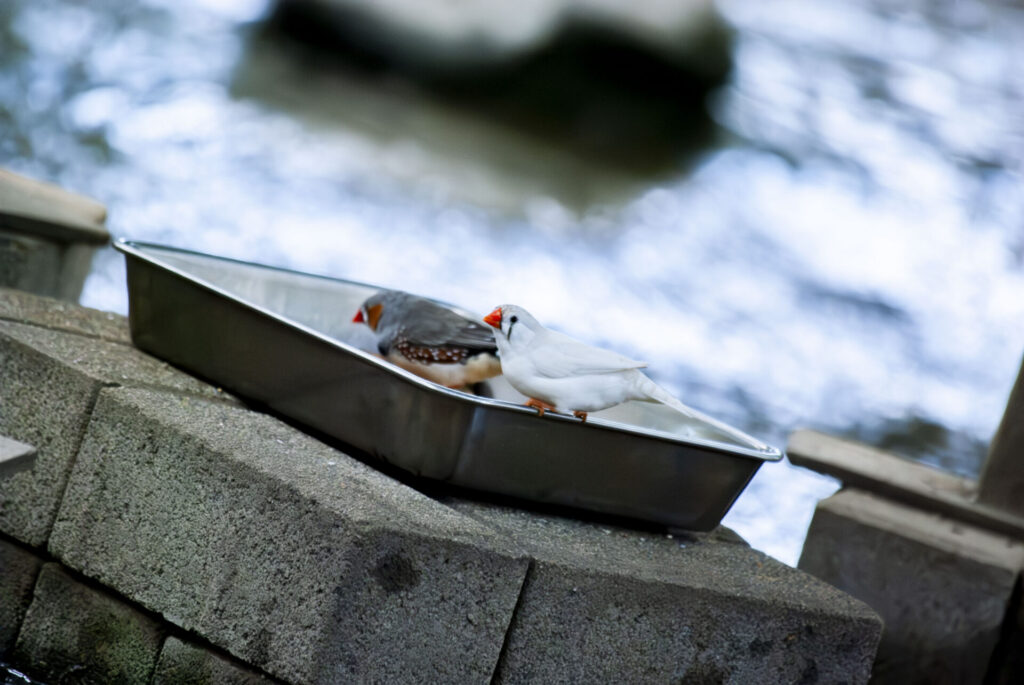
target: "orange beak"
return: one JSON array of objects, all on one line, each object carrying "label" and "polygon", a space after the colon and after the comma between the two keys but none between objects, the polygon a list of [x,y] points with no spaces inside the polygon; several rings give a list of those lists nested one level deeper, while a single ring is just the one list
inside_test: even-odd
[{"label": "orange beak", "polygon": [[362,323],[365,321],[363,315],[361,308],[355,315],[352,320],[353,323]]},{"label": "orange beak", "polygon": [[483,321],[493,327],[498,328],[500,327],[502,318],[502,312],[500,307],[497,307],[489,314],[483,318]]}]

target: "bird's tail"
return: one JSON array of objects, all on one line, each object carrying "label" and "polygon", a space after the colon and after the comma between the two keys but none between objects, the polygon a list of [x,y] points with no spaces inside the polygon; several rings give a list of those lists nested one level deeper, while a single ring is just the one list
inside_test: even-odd
[{"label": "bird's tail", "polygon": [[645,375],[638,372],[639,380],[639,391],[647,397],[640,401],[656,402],[664,404],[686,416],[696,419],[713,426],[723,433],[731,436],[742,445],[761,445],[740,431],[705,415],[698,411],[688,408],[664,389],[652,381]]},{"label": "bird's tail", "polygon": [[639,390],[647,397],[641,401],[658,402],[664,404],[677,411],[687,416],[694,418],[698,418],[695,413],[684,405],[667,391],[642,373],[637,373],[640,379],[639,386]]}]

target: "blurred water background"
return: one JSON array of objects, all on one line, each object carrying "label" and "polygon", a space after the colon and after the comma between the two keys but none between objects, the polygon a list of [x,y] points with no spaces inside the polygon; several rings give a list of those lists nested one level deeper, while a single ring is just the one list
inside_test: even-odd
[{"label": "blurred water background", "polygon": [[[274,8],[268,0],[6,0],[0,4],[0,165],[97,198],[109,207],[112,234],[416,291],[484,313],[500,302],[520,303],[554,328],[650,362],[650,374],[685,402],[779,446],[795,427],[813,427],[860,439],[966,475],[976,474],[1017,370],[1024,341],[1024,186],[1024,12],[1012,3],[962,1],[724,2],[718,6],[732,30],[732,72],[708,94],[706,109],[656,109],[621,97],[610,128],[577,110],[571,131],[522,110],[523,82],[498,80],[487,94],[432,87],[400,70],[305,45],[266,21]],[[763,468],[725,520],[756,547],[794,565],[816,500],[836,490],[835,481],[783,464]],[[123,258],[108,249],[98,256],[81,298],[84,305],[126,313]],[[637,79],[680,98],[655,61],[627,62]],[[640,116],[634,137],[620,125]],[[560,75],[542,70],[556,93]]]}]

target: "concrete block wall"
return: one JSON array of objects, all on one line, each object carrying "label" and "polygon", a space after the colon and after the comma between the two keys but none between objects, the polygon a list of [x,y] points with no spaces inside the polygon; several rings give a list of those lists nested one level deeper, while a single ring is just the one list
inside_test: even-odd
[{"label": "concrete block wall", "polygon": [[8,653],[12,650],[18,636],[18,631],[33,595],[34,586],[42,564],[42,559],[17,545],[0,539],[0,597],[0,655]]},{"label": "concrete block wall", "polygon": [[0,230],[0,286],[27,290],[32,292],[70,299],[78,299],[90,269],[95,249],[89,245],[70,244],[35,235],[26,235]]},{"label": "concrete block wall", "polygon": [[195,685],[273,685],[276,681],[262,674],[239,665],[226,657],[220,656],[209,650],[170,635],[164,642],[156,665],[152,681],[153,685],[177,685],[181,683],[189,683]]},{"label": "concrete block wall", "polygon": [[15,661],[31,663],[48,678],[55,678],[56,682],[141,683],[150,680],[165,633],[158,620],[134,609],[109,594],[77,581],[57,563],[45,563],[35,584],[33,600],[25,616],[12,657]]},{"label": "concrete block wall", "polygon": [[873,683],[970,683],[1001,682],[998,677],[1001,658],[992,658],[1001,640],[1007,637],[1006,617],[1015,613],[1020,573],[1024,566],[1024,542],[855,488],[846,488],[818,504],[798,566],[876,607],[886,623],[876,660]]},{"label": "concrete block wall", "polygon": [[107,212],[104,206],[95,201],[50,184],[21,176],[0,168],[0,288],[12,288],[72,300],[78,299],[90,268],[95,250],[109,242],[110,236],[104,226]]},{"label": "concrete block wall", "polygon": [[368,682],[866,682],[882,625],[868,607],[816,579],[754,551],[727,531],[681,537],[640,529],[621,528],[452,497],[433,498],[131,347],[123,318],[0,289],[0,434],[37,446],[36,467],[0,483],[0,656],[49,681],[301,683]]}]

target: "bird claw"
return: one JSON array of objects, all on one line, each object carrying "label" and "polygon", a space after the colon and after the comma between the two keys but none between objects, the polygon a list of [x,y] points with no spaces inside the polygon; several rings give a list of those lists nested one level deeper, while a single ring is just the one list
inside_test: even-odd
[{"label": "bird claw", "polygon": [[555,406],[534,398],[529,398],[524,405],[538,410],[538,416],[543,417],[546,410],[556,411]]},{"label": "bird claw", "polygon": [[582,423],[585,423],[588,415],[587,412],[575,410],[574,409],[573,414],[575,417],[580,419]]}]

